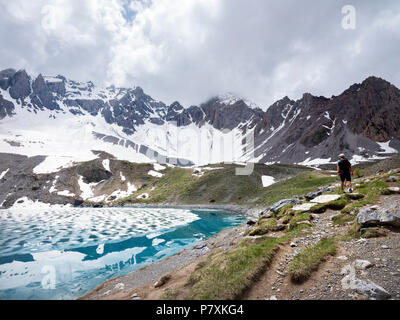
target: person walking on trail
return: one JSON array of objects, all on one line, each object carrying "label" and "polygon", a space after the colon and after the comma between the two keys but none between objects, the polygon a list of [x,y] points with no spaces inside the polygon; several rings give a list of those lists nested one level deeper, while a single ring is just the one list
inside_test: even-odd
[{"label": "person walking on trail", "polygon": [[349,192],[352,193],[353,191],[351,180],[351,176],[353,175],[353,169],[350,162],[346,159],[344,154],[340,154],[339,157],[339,161],[337,167],[337,173],[341,180],[341,190],[344,191],[344,187],[347,183],[349,187]]}]

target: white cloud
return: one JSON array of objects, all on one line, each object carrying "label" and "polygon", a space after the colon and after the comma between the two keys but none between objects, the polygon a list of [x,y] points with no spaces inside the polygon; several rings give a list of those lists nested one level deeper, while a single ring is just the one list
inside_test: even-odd
[{"label": "white cloud", "polygon": [[359,82],[369,75],[381,76],[399,87],[400,76],[395,69],[400,52],[399,39],[400,3],[395,0],[372,1],[353,1],[357,16],[356,30],[344,30],[341,26],[342,15],[341,10],[346,1],[319,2],[307,0],[302,1],[242,0],[58,0],[13,1],[0,0],[0,57],[0,68],[14,67],[47,74],[63,74],[70,78],[85,81],[91,80],[100,85],[114,84],[124,86],[138,85],[155,98],[170,103],[176,99],[186,106],[201,103],[212,95],[233,92],[266,107],[285,95],[297,100],[305,92],[328,96],[339,93],[355,82]]}]

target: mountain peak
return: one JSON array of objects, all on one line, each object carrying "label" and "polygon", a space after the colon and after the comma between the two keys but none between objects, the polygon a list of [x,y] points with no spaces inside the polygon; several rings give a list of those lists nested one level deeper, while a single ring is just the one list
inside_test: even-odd
[{"label": "mountain peak", "polygon": [[381,78],[375,76],[371,76],[367,78],[361,83],[361,87],[363,88],[372,87],[378,89],[383,89],[387,88],[391,86],[391,83]]}]

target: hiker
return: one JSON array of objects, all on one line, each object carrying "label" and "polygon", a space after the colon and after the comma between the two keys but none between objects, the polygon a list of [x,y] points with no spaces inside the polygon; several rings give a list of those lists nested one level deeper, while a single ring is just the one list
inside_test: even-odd
[{"label": "hiker", "polygon": [[340,175],[341,183],[341,188],[343,192],[344,190],[344,186],[345,186],[347,182],[349,187],[349,192],[351,193],[353,192],[352,188],[351,177],[353,174],[353,169],[350,162],[346,159],[344,154],[340,154],[338,159],[340,159],[337,166],[337,172],[339,177]]}]

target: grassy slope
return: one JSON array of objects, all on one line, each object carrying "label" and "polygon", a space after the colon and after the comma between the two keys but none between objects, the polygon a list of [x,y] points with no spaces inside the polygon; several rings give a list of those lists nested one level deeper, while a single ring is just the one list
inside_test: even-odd
[{"label": "grassy slope", "polygon": [[[169,168],[161,172],[165,175],[161,178],[149,177],[149,182],[130,197],[120,200],[117,204],[128,203],[169,203],[192,204],[226,204],[269,205],[280,199],[309,192],[322,185],[329,184],[336,180],[330,173],[315,171],[305,167],[288,165],[277,165],[267,166],[260,164],[256,164],[253,173],[247,176],[235,175],[236,165],[224,165],[223,169],[211,171],[205,171],[204,175],[200,177],[192,176],[193,169]],[[261,181],[261,175],[274,176],[280,182],[268,187],[263,187]],[[145,193],[151,194],[149,199],[136,199],[139,195]]]}]

